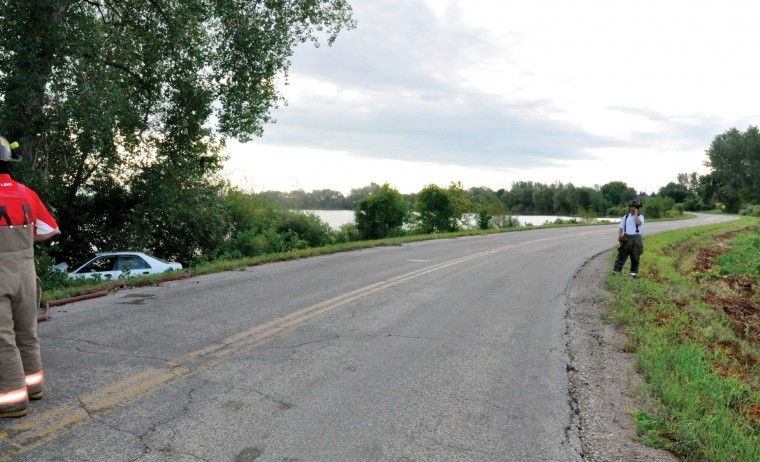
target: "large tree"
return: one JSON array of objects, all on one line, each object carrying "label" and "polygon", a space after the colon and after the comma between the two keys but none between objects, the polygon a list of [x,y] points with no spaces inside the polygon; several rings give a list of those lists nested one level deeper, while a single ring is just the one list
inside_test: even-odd
[{"label": "large tree", "polygon": [[716,136],[706,153],[709,159],[705,164],[712,169],[710,176],[713,183],[718,186],[713,190],[717,200],[723,203],[729,212],[736,212],[742,206],[748,204],[760,204],[760,130],[755,126],[749,126],[745,133],[733,128],[720,135]]},{"label": "large tree", "polygon": [[[228,136],[244,141],[262,134],[264,125],[271,121],[270,110],[283,100],[275,82],[286,75],[294,47],[303,42],[333,41],[344,27],[354,27],[349,4],[343,0],[0,0],[0,131],[13,141],[20,141],[25,162],[16,175],[39,190],[53,208],[63,232],[60,253],[79,254],[111,245],[113,234],[119,232],[126,245],[162,246],[161,234],[202,222],[224,226],[216,208],[197,204],[213,196],[211,175],[221,169],[220,149]],[[145,233],[145,225],[154,238],[135,241],[127,237]],[[174,200],[182,198],[182,214],[172,214]],[[178,256],[177,250],[153,249],[164,256]],[[145,205],[145,194],[159,196],[150,207]],[[212,233],[186,246],[200,246]]]},{"label": "large tree", "polygon": [[609,205],[614,207],[623,204],[629,199],[633,199],[637,197],[636,190],[628,186],[627,183],[620,181],[613,181],[603,185],[600,190],[604,200],[608,201]]},{"label": "large tree", "polygon": [[687,187],[682,184],[677,184],[673,182],[669,182],[666,186],[659,188],[658,195],[672,198],[675,203],[683,203],[690,195]]}]

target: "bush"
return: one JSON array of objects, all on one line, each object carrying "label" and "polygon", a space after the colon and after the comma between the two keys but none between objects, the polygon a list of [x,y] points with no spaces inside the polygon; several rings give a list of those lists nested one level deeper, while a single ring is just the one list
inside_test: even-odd
[{"label": "bush", "polygon": [[611,207],[606,210],[606,216],[615,217],[621,217],[628,213],[628,208],[625,206],[618,206],[616,207]]},{"label": "bush", "polygon": [[408,204],[404,198],[396,189],[392,188],[386,182],[378,192],[373,193],[358,201],[356,206],[355,217],[358,232],[362,239],[380,239],[399,235],[409,213]]},{"label": "bush", "polygon": [[38,270],[37,275],[40,279],[41,287],[45,290],[52,290],[76,286],[80,283],[75,279],[69,278],[68,273],[64,271],[57,270],[52,267],[48,267],[42,271]]},{"label": "bush", "polygon": [[657,196],[648,199],[643,205],[642,210],[642,214],[649,219],[666,217],[666,213],[674,207],[675,202],[672,198],[663,196]]},{"label": "bush", "polygon": [[478,213],[476,218],[477,224],[479,229],[486,230],[490,228],[491,221],[493,217],[485,209],[481,209]]},{"label": "bush", "polygon": [[683,206],[686,211],[700,211],[707,210],[711,207],[706,204],[700,199],[692,197],[688,197],[683,201]]},{"label": "bush", "polygon": [[286,211],[282,211],[279,215],[276,226],[276,232],[281,235],[284,243],[286,243],[287,250],[309,247],[318,247],[331,244],[333,240],[332,231],[329,225],[322,221],[318,216],[305,213]]},{"label": "bush", "polygon": [[457,214],[455,206],[447,190],[441,188],[436,185],[428,185],[421,190],[417,195],[415,201],[415,209],[418,214],[418,222],[419,230],[424,233],[448,232],[457,230]]},{"label": "bush", "polygon": [[356,224],[352,223],[348,223],[341,226],[339,230],[335,235],[335,243],[339,244],[357,241],[361,240],[361,236]]},{"label": "bush", "polygon": [[750,204],[740,211],[740,215],[745,215],[749,216],[760,217],[760,205],[752,205]]}]

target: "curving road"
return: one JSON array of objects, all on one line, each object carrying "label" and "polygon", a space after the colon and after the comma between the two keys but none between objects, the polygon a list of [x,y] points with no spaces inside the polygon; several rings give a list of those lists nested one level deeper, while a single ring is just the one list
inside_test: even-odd
[{"label": "curving road", "polygon": [[[17,460],[120,461],[581,461],[571,432],[565,330],[565,290],[576,272],[588,259],[615,246],[616,225],[535,230],[469,238],[428,241],[401,246],[371,249],[256,267],[119,292],[109,296],[55,308],[51,321],[39,324],[47,386],[44,400],[31,403],[30,414],[23,419],[0,421],[0,458]],[[646,234],[728,220],[733,217],[700,215],[698,219],[646,224]]]}]

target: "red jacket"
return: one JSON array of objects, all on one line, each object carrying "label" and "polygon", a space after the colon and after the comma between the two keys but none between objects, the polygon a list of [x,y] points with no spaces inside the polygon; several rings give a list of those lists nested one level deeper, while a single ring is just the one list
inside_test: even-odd
[{"label": "red jacket", "polygon": [[9,174],[0,174],[0,226],[9,226],[34,225],[36,234],[47,234],[58,229],[57,223],[35,192],[31,189],[12,179]]}]

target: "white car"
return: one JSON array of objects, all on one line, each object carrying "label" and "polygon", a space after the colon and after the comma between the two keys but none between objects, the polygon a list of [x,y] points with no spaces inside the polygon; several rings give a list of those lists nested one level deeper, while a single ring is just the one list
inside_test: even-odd
[{"label": "white car", "polygon": [[[71,278],[91,278],[98,274],[105,280],[127,277],[156,274],[182,269],[182,264],[174,262],[166,262],[141,252],[110,252],[106,253],[100,253],[80,267],[67,274]],[[65,271],[66,267],[56,266]]]}]

